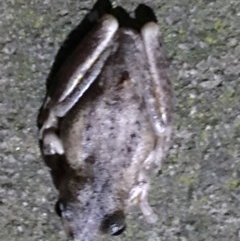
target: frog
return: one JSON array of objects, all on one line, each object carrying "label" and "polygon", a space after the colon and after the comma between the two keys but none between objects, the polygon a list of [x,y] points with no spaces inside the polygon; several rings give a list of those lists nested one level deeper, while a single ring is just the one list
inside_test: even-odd
[{"label": "frog", "polygon": [[157,216],[149,204],[148,197],[151,176],[160,169],[170,147],[172,128],[172,89],[168,74],[168,62],[164,48],[161,34],[153,9],[143,4],[136,7],[134,17],[130,16],[125,9],[119,6],[113,7],[109,0],[98,0],[76,29],[71,32],[59,51],[57,55],[46,82],[46,94],[38,114],[39,144],[41,153],[51,175],[53,183],[59,194],[55,207],[56,212],[61,218],[68,241],[93,241],[104,235],[116,236],[122,234],[126,227],[126,215],[131,211],[131,207],[138,206],[148,222],[153,223],[157,221]]}]

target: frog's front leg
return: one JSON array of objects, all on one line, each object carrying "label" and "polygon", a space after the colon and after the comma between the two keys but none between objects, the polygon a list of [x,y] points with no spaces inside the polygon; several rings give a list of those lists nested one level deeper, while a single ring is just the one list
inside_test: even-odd
[{"label": "frog's front leg", "polygon": [[72,107],[76,104],[92,83],[96,80],[112,50],[112,41],[118,28],[118,22],[112,15],[104,15],[101,21],[91,33],[81,42],[72,55],[67,58],[62,66],[54,77],[58,80],[54,82],[59,84],[55,88],[51,88],[51,92],[47,94],[39,115],[38,119],[40,131],[39,132],[39,138],[42,143],[42,150],[44,155],[53,155],[57,154],[61,155],[64,153],[63,146],[60,139],[57,134],[59,119],[65,116]]}]

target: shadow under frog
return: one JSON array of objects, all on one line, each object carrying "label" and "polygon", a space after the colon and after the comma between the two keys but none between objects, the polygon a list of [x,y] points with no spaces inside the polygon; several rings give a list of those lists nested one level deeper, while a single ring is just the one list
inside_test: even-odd
[{"label": "shadow under frog", "polygon": [[56,205],[56,211],[62,219],[69,240],[80,241],[94,241],[102,234],[107,233],[113,235],[121,234],[125,227],[125,215],[132,205],[139,205],[148,222],[155,222],[157,218],[148,203],[147,196],[149,188],[149,174],[161,168],[161,163],[168,149],[171,135],[171,115],[172,109],[171,86],[166,74],[167,64],[160,37],[160,33],[153,11],[145,5],[139,5],[135,11],[135,18],[131,18],[122,7],[113,8],[108,0],[99,0],[76,29],[72,31],[60,49],[57,55],[47,80],[47,92],[38,116],[39,138],[40,148],[46,164],[50,169],[53,181],[59,193],[59,199]]}]

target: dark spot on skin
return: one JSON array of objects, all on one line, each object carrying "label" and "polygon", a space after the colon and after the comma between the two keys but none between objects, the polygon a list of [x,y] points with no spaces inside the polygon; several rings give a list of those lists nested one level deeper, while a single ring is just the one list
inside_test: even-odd
[{"label": "dark spot on skin", "polygon": [[2,184],[1,183],[1,187],[7,189],[9,189],[13,187],[13,184],[11,183],[6,182]]},{"label": "dark spot on skin", "polygon": [[68,235],[70,239],[74,239],[74,234],[72,230],[69,230],[69,231]]},{"label": "dark spot on skin", "polygon": [[[140,96],[138,94],[134,93],[133,93],[131,98],[135,101],[138,102],[140,102],[141,100]],[[142,101],[142,102],[143,102],[144,101]]]},{"label": "dark spot on skin", "polygon": [[138,129],[139,131],[141,127],[141,126],[139,121],[136,121],[135,123]]},{"label": "dark spot on skin", "polygon": [[115,122],[115,117],[114,116],[110,116],[112,117],[110,118],[112,122]]},{"label": "dark spot on skin", "polygon": [[110,138],[115,139],[116,139],[116,135],[113,133],[111,133],[109,134]]},{"label": "dark spot on skin", "polygon": [[129,72],[127,71],[123,71],[121,74],[121,76],[117,84],[115,85],[119,88],[122,88],[125,82],[129,80],[130,79],[129,74]]},{"label": "dark spot on skin", "polygon": [[136,133],[132,133],[130,136],[132,139],[135,138],[136,138]]},{"label": "dark spot on skin", "polygon": [[131,78],[129,76],[129,72],[127,71],[123,71],[121,75],[121,79],[124,79],[122,80],[126,79],[125,80]]},{"label": "dark spot on skin", "polygon": [[158,176],[162,175],[162,170],[160,170],[162,169],[158,170],[157,175]]},{"label": "dark spot on skin", "polygon": [[146,106],[144,101],[141,101],[141,103],[139,107],[137,108],[141,111],[145,111],[143,110],[146,109]]},{"label": "dark spot on skin", "polygon": [[128,153],[132,152],[132,148],[128,146],[127,149],[127,151]]},{"label": "dark spot on skin", "polygon": [[95,157],[92,155],[88,156],[85,160],[85,162],[90,164],[93,165],[96,161]]},{"label": "dark spot on skin", "polygon": [[123,101],[122,100],[120,96],[115,96],[113,99],[116,103]]},{"label": "dark spot on skin", "polygon": [[91,124],[87,124],[86,126],[86,130],[92,129],[90,128],[92,127]]}]

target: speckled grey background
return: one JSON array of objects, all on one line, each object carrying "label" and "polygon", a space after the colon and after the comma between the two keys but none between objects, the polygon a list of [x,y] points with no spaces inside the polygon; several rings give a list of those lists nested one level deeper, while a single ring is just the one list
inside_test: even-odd
[{"label": "speckled grey background", "polygon": [[[133,1],[115,1],[131,11],[139,3],[145,2],[154,8],[159,21],[171,64],[170,74],[175,92],[175,117],[173,142],[169,157],[163,168],[162,174],[154,179],[151,195],[151,203],[159,217],[157,225],[148,225],[137,210],[129,216],[128,232],[116,240],[169,241],[240,241],[240,89],[240,0],[171,0]],[[0,165],[0,241],[43,241],[64,240],[60,221],[53,210],[56,195],[47,170],[40,158],[37,143],[37,133],[35,125],[36,114],[44,94],[45,80],[55,54],[66,35],[82,18],[95,1],[61,0],[5,0],[0,2]]]}]

